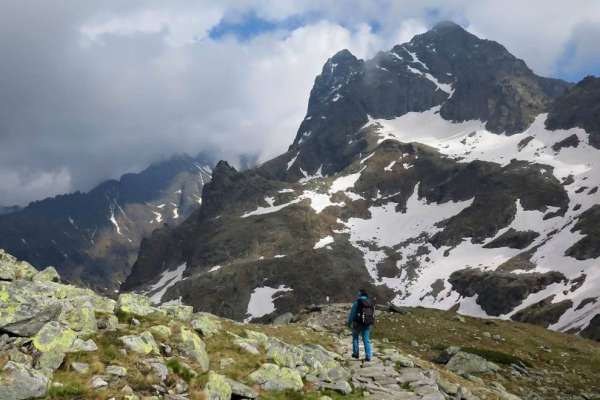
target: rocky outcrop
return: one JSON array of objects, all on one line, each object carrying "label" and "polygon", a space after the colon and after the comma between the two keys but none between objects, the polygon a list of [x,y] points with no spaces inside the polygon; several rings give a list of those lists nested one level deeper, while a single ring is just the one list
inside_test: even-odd
[{"label": "rocky outcrop", "polygon": [[477,302],[489,315],[496,316],[509,313],[530,294],[540,291],[550,284],[566,281],[565,276],[557,272],[516,274],[492,271],[483,271],[476,269],[465,269],[454,272],[448,280],[454,289],[462,296],[468,297],[477,296]]},{"label": "rocky outcrop", "polygon": [[511,319],[517,321],[530,323],[540,325],[547,327],[552,324],[558,322],[563,313],[565,312],[573,306],[573,302],[567,299],[556,303],[553,302],[554,296],[550,296],[512,315]]},{"label": "rocky outcrop", "polygon": [[566,250],[565,254],[580,260],[590,259],[600,257],[600,205],[594,205],[580,215],[577,220],[577,223],[573,226],[572,231],[578,231],[587,236],[578,241]]},{"label": "rocky outcrop", "polygon": [[589,135],[589,143],[596,148],[600,148],[600,78],[588,76],[569,89],[561,96],[556,99],[551,108],[545,125],[550,129],[554,130],[559,129],[566,129],[577,127],[584,129]]}]

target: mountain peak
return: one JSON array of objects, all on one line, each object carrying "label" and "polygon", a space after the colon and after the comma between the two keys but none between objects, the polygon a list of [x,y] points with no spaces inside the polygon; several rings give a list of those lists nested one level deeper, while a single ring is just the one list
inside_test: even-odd
[{"label": "mountain peak", "polygon": [[464,28],[458,24],[450,20],[444,20],[437,23],[433,26],[431,30],[435,31],[448,30],[464,30]]}]

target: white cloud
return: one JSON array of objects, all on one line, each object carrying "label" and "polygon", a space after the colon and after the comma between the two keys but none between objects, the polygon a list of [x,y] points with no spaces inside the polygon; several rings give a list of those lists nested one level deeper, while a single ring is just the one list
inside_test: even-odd
[{"label": "white cloud", "polygon": [[[0,68],[0,190],[0,204],[27,201],[66,190],[87,189],[104,179],[146,166],[152,161],[176,152],[196,153],[205,149],[234,162],[242,154],[259,154],[262,161],[287,149],[304,114],[311,86],[327,58],[346,47],[359,57],[368,57],[422,32],[439,19],[453,19],[480,35],[501,42],[516,55],[525,59],[536,72],[553,76],[560,72],[583,74],[598,63],[595,45],[600,23],[600,2],[582,0],[571,3],[556,1],[509,1],[425,0],[418,2],[403,0],[339,1],[328,0],[234,1],[182,0],[81,1],[65,4],[51,1],[39,3],[35,9],[18,0],[10,0],[0,3],[0,51],[4,56]],[[241,22],[248,12],[280,23],[282,29],[263,33],[246,41],[227,34],[216,41],[207,35],[220,21]],[[32,182],[29,190],[17,189],[16,176],[23,177],[22,170]],[[60,184],[48,179],[47,171],[65,171]],[[285,28],[288,18],[307,21],[295,29]]]}]

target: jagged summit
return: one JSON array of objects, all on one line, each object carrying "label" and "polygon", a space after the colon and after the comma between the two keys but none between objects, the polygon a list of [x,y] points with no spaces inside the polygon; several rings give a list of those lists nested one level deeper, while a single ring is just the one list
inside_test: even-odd
[{"label": "jagged summit", "polygon": [[371,118],[396,118],[411,112],[422,112],[437,106],[443,119],[454,121],[482,120],[488,130],[500,134],[515,134],[528,128],[538,114],[547,111],[554,98],[570,86],[567,82],[537,76],[519,59],[497,42],[481,39],[452,22],[441,22],[429,31],[414,37],[410,42],[394,46],[391,50],[379,52],[374,58],[364,61],[358,59],[347,50],[338,52],[326,62],[311,91],[306,117],[300,125],[297,135],[286,156],[273,163],[267,163],[263,169],[266,174],[273,175],[273,165],[278,171],[278,177],[293,180],[304,179],[319,172],[326,175],[335,173],[346,166],[358,154],[365,151],[367,145],[359,133],[360,129]]}]

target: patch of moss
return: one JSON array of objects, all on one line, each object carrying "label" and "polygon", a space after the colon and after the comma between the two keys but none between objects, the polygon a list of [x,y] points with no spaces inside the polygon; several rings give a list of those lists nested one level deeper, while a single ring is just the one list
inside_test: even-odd
[{"label": "patch of moss", "polygon": [[469,347],[460,348],[462,351],[480,356],[484,358],[489,361],[499,364],[507,365],[516,364],[523,364],[528,367],[532,367],[532,364],[526,360],[520,358],[516,356],[501,352],[492,350],[479,348]]}]

